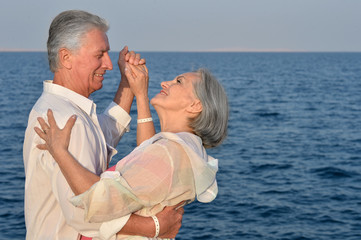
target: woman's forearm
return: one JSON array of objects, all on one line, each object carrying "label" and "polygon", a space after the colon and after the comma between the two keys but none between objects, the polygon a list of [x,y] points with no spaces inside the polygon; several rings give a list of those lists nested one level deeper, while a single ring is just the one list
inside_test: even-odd
[{"label": "woman's forearm", "polygon": [[[138,123],[137,126],[137,145],[139,145],[144,141],[150,138],[155,135],[155,130],[153,121],[148,121],[150,122]],[[139,119],[151,118],[151,114],[149,104],[149,98],[146,96],[137,96],[136,100],[137,104],[138,118]]]},{"label": "woman's forearm", "polygon": [[100,177],[86,169],[76,160],[74,158],[67,150],[62,150],[55,153],[53,157],[57,162],[62,172],[68,183],[75,195],[78,195],[86,191],[95,183],[99,181]]},{"label": "woman's forearm", "polygon": [[131,215],[131,216],[120,232],[118,232],[119,234],[130,235],[136,235],[141,236],[148,237],[150,238],[154,236],[155,232],[155,228],[154,223],[151,217],[144,217],[134,214]]}]

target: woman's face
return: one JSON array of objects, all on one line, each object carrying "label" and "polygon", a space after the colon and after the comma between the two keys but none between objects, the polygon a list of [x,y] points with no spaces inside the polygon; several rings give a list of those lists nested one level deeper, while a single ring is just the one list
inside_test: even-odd
[{"label": "woman's face", "polygon": [[155,108],[158,112],[157,108],[161,108],[167,111],[180,111],[185,109],[191,105],[197,99],[194,93],[193,83],[200,80],[200,73],[189,72],[180,75],[170,81],[166,81],[161,83],[162,89],[151,101],[151,103]]}]

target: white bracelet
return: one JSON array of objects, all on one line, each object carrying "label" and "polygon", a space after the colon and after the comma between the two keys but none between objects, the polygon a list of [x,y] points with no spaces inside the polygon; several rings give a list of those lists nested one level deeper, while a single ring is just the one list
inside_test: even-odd
[{"label": "white bracelet", "polygon": [[153,121],[154,120],[150,117],[150,118],[139,119],[138,118],[137,123],[144,123]]},{"label": "white bracelet", "polygon": [[160,230],[160,227],[158,219],[156,216],[151,216],[153,219],[155,224],[156,230],[155,236],[152,238],[157,238],[159,234]]}]

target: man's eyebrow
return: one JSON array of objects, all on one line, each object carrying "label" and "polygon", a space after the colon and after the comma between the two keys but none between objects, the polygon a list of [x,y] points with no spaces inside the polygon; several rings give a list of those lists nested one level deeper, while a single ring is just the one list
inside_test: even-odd
[{"label": "man's eyebrow", "polygon": [[103,49],[98,49],[97,52],[102,53],[110,51],[110,48],[107,48]]}]

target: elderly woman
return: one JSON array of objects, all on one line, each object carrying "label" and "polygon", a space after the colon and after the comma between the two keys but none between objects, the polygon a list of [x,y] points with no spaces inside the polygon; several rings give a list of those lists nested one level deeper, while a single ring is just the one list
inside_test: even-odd
[{"label": "elderly woman", "polygon": [[[147,91],[148,83],[148,69],[144,66],[134,66],[127,64],[126,74],[130,82],[130,87],[141,82],[144,86],[144,91],[134,92],[137,100],[138,121],[137,138],[138,146],[128,155],[120,161],[111,169],[105,172],[99,177],[81,166],[69,153],[67,149],[70,138],[71,127],[76,123],[76,116],[70,118],[62,131],[57,127],[51,111],[48,112],[49,125],[40,117],[39,122],[43,131],[38,128],[34,129],[45,142],[37,147],[49,151],[59,165],[63,173],[76,196],[71,199],[72,204],[85,209],[86,220],[92,222],[103,222],[112,220],[133,212],[143,216],[153,216],[166,206],[173,205],[183,202],[188,203],[196,199],[201,202],[209,202],[215,199],[218,192],[216,178],[216,173],[218,169],[218,161],[207,154],[205,148],[217,147],[225,138],[227,133],[228,115],[228,101],[224,90],[220,84],[208,70],[203,69],[182,74],[172,80],[161,83],[162,89],[151,101],[159,117],[162,132],[156,134],[150,113]],[[116,239],[144,239],[143,237],[118,235]],[[159,225],[157,219],[153,217],[156,226],[155,239],[159,231]]]}]

